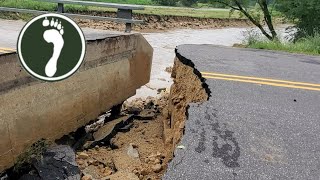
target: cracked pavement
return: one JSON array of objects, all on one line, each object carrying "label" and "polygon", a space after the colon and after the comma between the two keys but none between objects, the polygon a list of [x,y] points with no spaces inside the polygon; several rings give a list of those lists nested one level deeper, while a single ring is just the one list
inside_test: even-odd
[{"label": "cracked pavement", "polygon": [[[254,83],[248,80],[240,80],[229,76],[228,78],[206,78],[205,82],[211,92],[211,96],[207,102],[200,104],[191,104],[187,112],[188,118],[185,127],[185,133],[180,143],[186,149],[176,149],[174,158],[169,165],[168,169],[163,178],[167,180],[208,180],[214,179],[219,180],[253,180],[294,179],[298,180],[305,179],[316,180],[320,179],[320,121],[320,108],[319,104],[320,98],[320,88],[313,90],[308,90],[309,85],[300,89],[293,86],[288,86],[288,83]],[[196,69],[202,72],[210,72],[262,78],[269,78],[288,81],[312,83],[316,86],[320,84],[320,57],[301,55],[270,51],[222,47],[210,45],[181,45],[176,48],[178,54],[194,63]]]}]

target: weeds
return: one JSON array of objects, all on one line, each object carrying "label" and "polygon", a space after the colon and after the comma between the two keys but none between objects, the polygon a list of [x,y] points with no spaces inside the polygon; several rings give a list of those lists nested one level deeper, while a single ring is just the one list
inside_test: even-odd
[{"label": "weeds", "polygon": [[18,157],[13,170],[14,172],[18,173],[25,170],[26,169],[30,169],[30,165],[31,166],[33,160],[40,160],[44,151],[47,149],[50,143],[44,139],[41,139],[26,149],[26,151],[20,155]]},{"label": "weeds", "polygon": [[262,49],[275,50],[290,52],[295,53],[300,53],[314,55],[320,55],[320,33],[315,33],[315,35],[313,36],[308,36],[295,41],[271,41],[263,39],[259,34],[252,32],[247,32],[245,38],[245,42],[246,47],[258,49]]}]

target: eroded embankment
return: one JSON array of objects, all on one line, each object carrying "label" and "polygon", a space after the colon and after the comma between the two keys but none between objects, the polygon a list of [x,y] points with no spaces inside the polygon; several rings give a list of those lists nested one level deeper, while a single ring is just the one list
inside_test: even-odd
[{"label": "eroded embankment", "polygon": [[[252,24],[246,19],[226,18],[203,18],[182,16],[160,15],[135,14],[134,14],[134,19],[144,20],[144,24],[138,24],[134,25],[133,30],[141,32],[150,32],[167,30],[174,29],[184,29],[188,28],[197,29],[222,28],[227,27],[246,27]],[[123,31],[125,27],[123,23],[118,23],[106,21],[86,20],[82,19],[76,21],[80,26],[108,30],[112,30]],[[100,12],[80,12],[78,13],[103,16],[116,17],[116,13]]]},{"label": "eroded embankment", "polygon": [[158,99],[150,97],[146,99],[136,99],[131,102],[125,103],[121,113],[132,114],[137,114],[132,123],[131,127],[126,131],[119,132],[109,141],[110,147],[99,146],[79,152],[77,156],[77,161],[83,174],[83,179],[102,179],[106,177],[113,179],[160,179],[166,170],[168,163],[172,160],[174,151],[184,132],[185,121],[187,120],[187,110],[190,103],[200,103],[206,101],[209,96],[209,91],[199,71],[194,68],[194,64],[190,61],[177,54],[174,63],[172,74],[172,78],[174,79],[174,83],[171,87],[170,93],[167,91],[161,91],[161,98]]},{"label": "eroded embankment", "polygon": [[165,142],[168,147],[172,146],[172,152],[181,138],[184,132],[185,122],[187,119],[187,110],[190,103],[200,103],[208,100],[210,93],[202,77],[200,72],[195,68],[193,63],[189,60],[180,55],[181,54],[176,53],[176,57],[174,61],[174,65],[171,77],[174,79],[174,83],[171,88],[168,105],[166,109],[164,109],[163,114],[165,119],[164,122],[164,130]]},{"label": "eroded embankment", "polygon": [[[167,168],[168,163],[172,160],[174,151],[184,132],[185,122],[187,119],[187,110],[190,103],[200,103],[207,100],[210,93],[199,71],[195,69],[194,64],[177,53],[172,72],[172,76],[174,83],[170,90],[162,90],[160,98],[149,97],[146,99],[137,99],[124,104],[121,111],[117,108],[113,108],[112,113],[108,112],[102,115],[95,121],[79,129],[76,133],[71,133],[56,141],[53,150],[47,150],[37,163],[35,159],[21,162],[15,167],[23,169],[14,173],[14,169],[4,175],[9,175],[9,179],[17,179],[23,175],[41,179],[45,179],[53,176],[61,178],[70,177],[78,177],[84,180],[102,179],[119,180],[125,179],[132,180],[154,180],[161,179]],[[28,153],[28,159],[35,157],[41,157],[39,154]],[[68,157],[65,161],[61,159],[53,159],[57,156]],[[76,151],[76,154],[72,153],[72,149],[66,147],[71,147]],[[52,169],[49,171],[43,171],[48,168]],[[68,165],[67,170],[64,166]],[[73,162],[70,164],[70,158]]]}]

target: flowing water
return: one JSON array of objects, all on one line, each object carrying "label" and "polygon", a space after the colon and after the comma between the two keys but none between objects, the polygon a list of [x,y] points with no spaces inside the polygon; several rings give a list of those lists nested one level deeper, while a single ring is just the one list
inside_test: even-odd
[{"label": "flowing water", "polygon": [[[248,28],[225,28],[221,29],[208,29],[204,30],[186,29],[155,33],[147,33],[143,34],[148,41],[154,49],[153,62],[152,66],[151,79],[148,84],[137,91],[137,95],[130,99],[139,97],[156,96],[157,94],[157,89],[170,87],[172,83],[169,73],[165,71],[166,67],[173,66],[173,62],[175,55],[174,51],[176,46],[183,44],[209,44],[227,46],[231,46],[236,43],[242,43],[245,39],[245,34],[249,31],[256,31],[256,29]],[[282,37],[285,33],[284,32],[285,26],[279,28],[279,33]]]}]

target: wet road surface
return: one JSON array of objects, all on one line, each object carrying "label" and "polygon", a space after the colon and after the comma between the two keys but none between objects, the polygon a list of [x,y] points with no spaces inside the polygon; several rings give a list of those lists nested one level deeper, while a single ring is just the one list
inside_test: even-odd
[{"label": "wet road surface", "polygon": [[192,180],[196,179],[239,180],[282,180],[291,179],[298,180],[305,179],[316,180],[320,179],[320,104],[320,56],[309,56],[277,52],[212,46],[208,45],[182,45],[177,48],[177,53],[187,60],[192,60],[197,70],[201,71],[211,92],[209,101],[202,104],[192,104],[188,110],[188,117],[185,132],[181,142],[187,149],[177,149],[173,161],[169,164],[169,168],[163,179],[179,179]]}]

